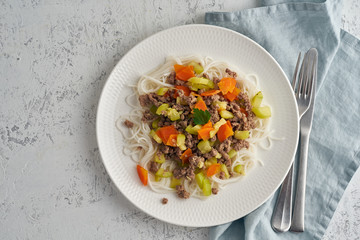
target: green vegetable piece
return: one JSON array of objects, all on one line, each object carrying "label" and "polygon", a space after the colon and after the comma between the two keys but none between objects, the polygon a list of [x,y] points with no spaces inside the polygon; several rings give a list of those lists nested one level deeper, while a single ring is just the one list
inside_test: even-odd
[{"label": "green vegetable piece", "polygon": [[211,158],[205,161],[205,163],[204,163],[206,167],[210,167],[212,165],[217,163],[217,159],[214,157]]},{"label": "green vegetable piece", "polygon": [[193,127],[192,125],[188,125],[185,130],[187,132],[191,134],[196,135],[198,134],[198,130],[200,130],[202,126],[200,125],[196,125]]},{"label": "green vegetable piece", "polygon": [[167,178],[172,176],[172,173],[168,171],[166,171],[162,168],[158,168],[160,169],[155,173],[155,176],[163,178]]},{"label": "green vegetable piece", "polygon": [[150,134],[156,142],[160,144],[161,142],[162,144],[162,141],[160,137],[156,134],[154,130],[152,130],[151,129]]},{"label": "green vegetable piece", "polygon": [[158,154],[155,154],[154,161],[155,162],[160,163],[160,164],[165,162],[166,160],[164,154],[161,154],[159,158]]},{"label": "green vegetable piece", "polygon": [[201,152],[203,154],[210,152],[212,148],[209,141],[207,140],[202,140],[204,141],[200,141],[197,146],[198,148]]},{"label": "green vegetable piece", "polygon": [[165,88],[161,87],[163,88],[159,88],[157,92],[157,95],[162,96],[166,94],[166,93],[169,89],[170,88]]},{"label": "green vegetable piece", "polygon": [[185,145],[185,140],[186,138],[184,134],[178,134],[177,137],[177,146],[183,151],[187,149]]},{"label": "green vegetable piece", "polygon": [[188,125],[185,130],[187,132],[194,135],[198,133],[193,130],[193,126],[192,125]]},{"label": "green vegetable piece", "polygon": [[158,123],[160,120],[160,118],[158,118],[152,122],[152,127],[153,129],[157,129],[158,127]]},{"label": "green vegetable piece", "polygon": [[221,110],[220,112],[220,116],[225,119],[230,119],[234,117],[234,115],[229,111],[225,110]]},{"label": "green vegetable piece", "polygon": [[217,153],[215,157],[215,158],[219,159],[223,156],[219,153]]},{"label": "green vegetable piece", "polygon": [[233,149],[231,149],[228,153],[229,157],[232,158],[236,156],[237,154],[237,152]]},{"label": "green vegetable piece", "polygon": [[247,131],[235,131],[234,137],[237,139],[241,140],[245,140],[245,139],[249,138],[249,133],[251,132]]},{"label": "green vegetable piece", "polygon": [[221,171],[225,173],[225,178],[229,178],[230,176],[229,172],[225,164],[221,164],[220,169],[221,167]]},{"label": "green vegetable piece", "polygon": [[158,182],[161,180],[161,177],[157,176],[155,176],[155,181]]},{"label": "green vegetable piece", "polygon": [[168,178],[173,176],[172,172],[166,171],[162,174],[163,179],[164,178]]},{"label": "green vegetable piece", "polygon": [[163,173],[164,173],[164,169],[163,168],[159,168],[157,172],[156,171],[155,176],[162,177]]},{"label": "green vegetable piece", "polygon": [[161,115],[163,111],[166,111],[169,107],[169,105],[165,103],[161,105],[157,108],[156,113],[157,115]]},{"label": "green vegetable piece", "polygon": [[259,91],[259,92],[255,94],[255,95],[251,100],[251,105],[254,107],[258,107],[260,106],[263,99],[263,95],[261,91]]},{"label": "green vegetable piece", "polygon": [[157,107],[154,105],[153,104],[150,108],[150,112],[154,114],[156,114]]},{"label": "green vegetable piece", "polygon": [[227,106],[227,102],[217,101],[216,101],[212,103],[212,105],[217,106],[219,110],[226,110]]},{"label": "green vegetable piece", "polygon": [[192,77],[187,81],[187,85],[188,83],[190,89],[194,91],[198,91],[199,89],[203,89],[208,90],[214,88],[214,84],[213,81],[210,80],[205,78],[196,77]]},{"label": "green vegetable piece", "polygon": [[245,175],[245,171],[243,165],[237,165],[234,167],[234,171],[237,173],[242,174],[240,175]]},{"label": "green vegetable piece", "polygon": [[252,108],[252,112],[258,117],[263,119],[271,117],[271,110],[269,106],[265,106],[263,107],[254,107]]},{"label": "green vegetable piece", "polygon": [[202,191],[203,191],[204,196],[210,196],[212,191],[211,190],[211,184],[208,178],[205,178],[203,181]]},{"label": "green vegetable piece", "polygon": [[166,110],[168,118],[170,118],[171,121],[175,121],[180,119],[180,114],[177,110],[172,108],[169,108]]},{"label": "green vegetable piece", "polygon": [[182,184],[182,180],[180,179],[179,179],[172,177],[170,184],[170,188],[177,188],[175,187]]},{"label": "green vegetable piece", "polygon": [[211,117],[211,115],[208,110],[205,110],[205,111],[195,108],[193,110],[194,112],[193,117],[194,123],[198,125],[202,125],[207,124]]},{"label": "green vegetable piece", "polygon": [[195,73],[197,74],[201,74],[204,70],[204,69],[200,64],[193,61],[189,63],[189,66],[193,66],[194,68]]},{"label": "green vegetable piece", "polygon": [[203,185],[203,182],[205,178],[205,176],[203,172],[200,172],[195,175],[195,179],[200,189],[202,189]]}]

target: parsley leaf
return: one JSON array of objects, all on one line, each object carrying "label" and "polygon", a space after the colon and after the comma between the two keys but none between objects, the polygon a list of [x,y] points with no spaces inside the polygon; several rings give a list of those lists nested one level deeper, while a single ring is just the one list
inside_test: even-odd
[{"label": "parsley leaf", "polygon": [[208,110],[203,111],[196,108],[193,109],[194,113],[193,116],[193,120],[196,125],[202,125],[208,123],[208,122],[210,119],[211,115]]}]

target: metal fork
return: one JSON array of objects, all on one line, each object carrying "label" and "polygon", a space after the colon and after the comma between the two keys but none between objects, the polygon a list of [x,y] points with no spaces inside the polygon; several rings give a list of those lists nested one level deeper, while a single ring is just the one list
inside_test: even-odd
[{"label": "metal fork", "polygon": [[307,75],[312,81],[311,88],[313,93],[311,94],[310,105],[307,111],[303,116],[300,123],[300,152],[297,179],[296,195],[295,197],[293,217],[290,229],[290,231],[297,232],[303,232],[305,227],[304,226],[305,201],[306,183],[307,162],[308,152],[309,138],[312,126],[312,122],[313,118],[315,101],[315,94],[317,74],[317,68],[318,54],[317,50],[313,48],[309,50],[309,60],[311,68]]},{"label": "metal fork", "polygon": [[[310,49],[305,55],[301,67],[299,75],[298,71],[301,58],[301,53],[299,53],[293,77],[292,83],[292,87],[295,93],[296,100],[298,105],[299,120],[309,108],[310,104],[310,100],[313,94],[312,87],[312,82],[313,78],[309,75],[312,68],[310,59],[310,54],[314,50]],[[293,163],[281,187],[280,191],[275,208],[273,213],[271,222],[272,227],[275,231],[282,232],[288,231],[290,227],[292,215],[293,183]]]}]

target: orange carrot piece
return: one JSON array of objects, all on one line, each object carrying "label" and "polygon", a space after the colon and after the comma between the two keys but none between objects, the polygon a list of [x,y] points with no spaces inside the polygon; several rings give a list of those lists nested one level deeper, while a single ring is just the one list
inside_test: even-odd
[{"label": "orange carrot piece", "polygon": [[237,95],[242,91],[240,89],[235,87],[233,91],[231,92],[226,93],[224,96],[224,97],[230,101],[235,101],[233,100],[237,99]]},{"label": "orange carrot piece", "polygon": [[207,110],[207,107],[204,101],[200,98],[196,104],[195,104],[194,108],[196,108],[200,110],[204,110],[203,111]]},{"label": "orange carrot piece", "polygon": [[227,124],[223,124],[219,129],[217,133],[217,136],[220,142],[222,142],[226,139],[234,134],[233,130],[232,129],[231,123],[228,121],[227,120]]},{"label": "orange carrot piece", "polygon": [[180,71],[184,68],[186,67],[186,66],[175,64],[174,67],[175,72],[179,72]]},{"label": "orange carrot piece", "polygon": [[208,140],[210,137],[210,131],[214,130],[214,128],[200,128],[202,129],[198,130],[198,139]]},{"label": "orange carrot piece", "polygon": [[[175,88],[181,90],[185,91],[184,92],[184,95],[187,96],[189,96],[191,91],[188,87],[184,86],[176,85]],[[174,99],[175,98],[179,96],[178,91],[175,91],[174,95]]]},{"label": "orange carrot piece", "polygon": [[168,139],[166,143],[166,145],[174,147],[178,146],[177,145],[177,135],[179,134],[171,134]]},{"label": "orange carrot piece", "polygon": [[218,163],[214,163],[216,164],[212,164],[208,169],[206,174],[208,178],[209,177],[210,177],[218,173],[219,171],[220,173],[221,165]]},{"label": "orange carrot piece", "polygon": [[189,147],[188,149],[184,151],[180,157],[181,161],[182,159],[182,164],[184,164],[188,162],[188,160],[192,155],[192,151]]},{"label": "orange carrot piece", "polygon": [[228,92],[232,92],[236,86],[236,80],[233,78],[222,78],[218,84],[219,88],[224,95],[228,93]]},{"label": "orange carrot piece", "polygon": [[187,81],[189,78],[194,77],[195,77],[194,71],[193,70],[193,66],[184,66],[175,64],[174,67],[176,75],[176,78],[183,81]]},{"label": "orange carrot piece", "polygon": [[171,135],[177,135],[178,133],[178,132],[173,125],[169,125],[171,126],[166,126],[158,129],[156,132],[156,134],[160,137],[163,142],[163,143],[167,143],[170,136]]},{"label": "orange carrot piece", "polygon": [[221,90],[211,90],[201,93],[201,96],[210,96],[215,95],[221,92],[219,91]]},{"label": "orange carrot piece", "polygon": [[208,123],[206,123],[206,124],[201,127],[203,128],[212,128],[212,123],[209,119]]},{"label": "orange carrot piece", "polygon": [[148,171],[139,165],[137,165],[137,172],[140,179],[144,186],[146,186],[148,181]]}]

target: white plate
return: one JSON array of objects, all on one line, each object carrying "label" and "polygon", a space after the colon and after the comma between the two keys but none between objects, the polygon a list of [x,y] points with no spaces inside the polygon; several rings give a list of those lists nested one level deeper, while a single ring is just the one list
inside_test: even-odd
[{"label": "white plate", "polygon": [[[250,39],[236,32],[223,28],[207,25],[187,25],[162,31],[144,40],[131,50],[120,60],[107,80],[100,99],[97,115],[97,138],[101,155],[107,171],[114,183],[127,199],[144,212],[158,219],[177,225],[196,227],[214,226],[235,220],[246,215],[264,203],[275,191],[283,180],[290,167],[298,141],[298,112],[296,102],[287,78],[281,68],[271,55],[259,45]],[[265,165],[256,167],[242,180],[228,186],[216,195],[210,197],[206,200],[191,198],[186,200],[180,199],[174,194],[159,194],[154,192],[148,187],[144,187],[139,180],[134,162],[122,152],[124,142],[120,133],[115,126],[115,122],[121,114],[129,113],[131,109],[124,101],[125,97],[131,93],[131,89],[124,85],[136,83],[141,75],[163,63],[167,55],[185,55],[188,54],[198,54],[211,57],[217,60],[222,60],[236,66],[245,73],[256,73],[260,80],[260,86],[268,103],[272,108],[272,114],[271,129],[275,129],[275,136],[285,138],[281,141],[275,141],[270,151],[259,151],[259,155]],[[162,197],[168,198],[169,202],[165,205],[161,204]]]}]

